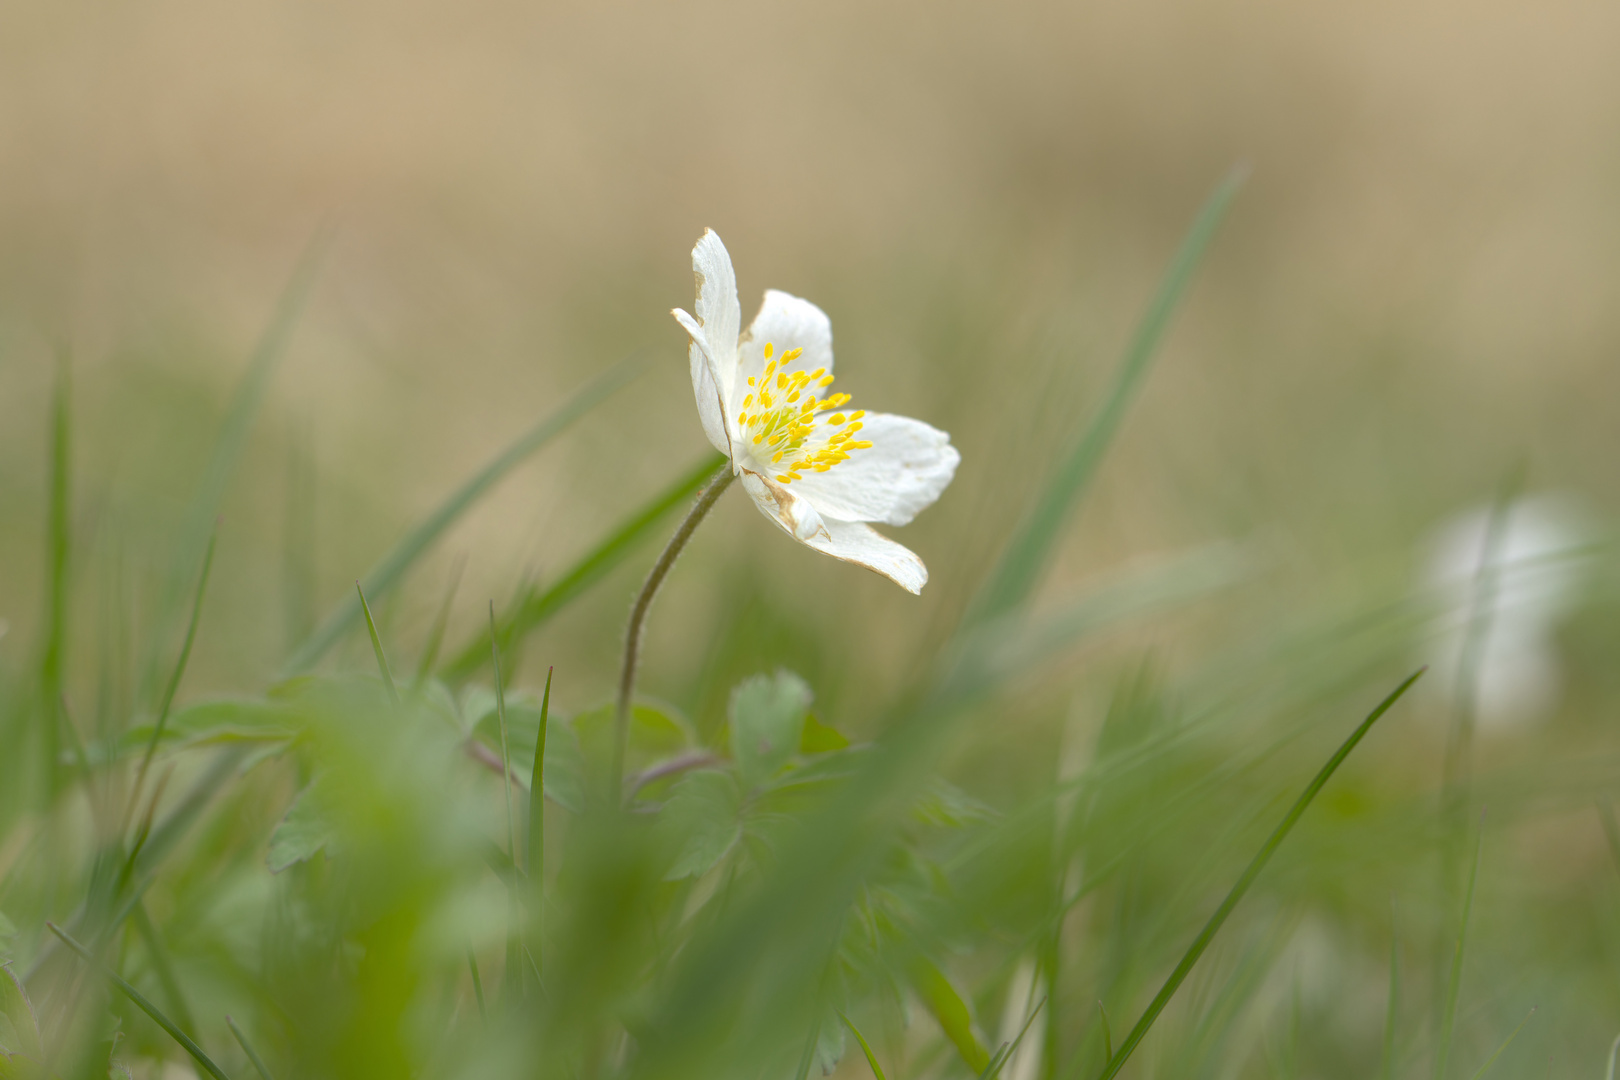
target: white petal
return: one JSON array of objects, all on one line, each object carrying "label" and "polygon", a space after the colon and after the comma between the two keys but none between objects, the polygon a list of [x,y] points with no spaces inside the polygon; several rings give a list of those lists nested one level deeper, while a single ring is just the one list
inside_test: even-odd
[{"label": "white petal", "polygon": [[751,469],[742,469],[740,475],[743,487],[762,514],[800,542],[807,542],[826,531],[821,518],[808,500],[796,496],[785,486]]},{"label": "white petal", "polygon": [[731,456],[730,435],[731,427],[725,419],[725,404],[715,379],[711,350],[704,328],[684,310],[674,309],[671,313],[690,335],[689,362],[695,400],[703,429],[710,442],[721,452]]},{"label": "white petal", "polygon": [[793,492],[809,500],[823,517],[903,526],[936,500],[951,481],[960,459],[947,434],[919,420],[889,414],[867,413],[855,438],[874,443],[871,447],[850,452],[850,457],[822,473],[810,472],[792,483]]},{"label": "white petal", "polygon": [[823,517],[824,534],[803,541],[807,545],[841,560],[861,565],[889,578],[913,594],[918,594],[929,579],[926,568],[918,556],[903,546],[881,535],[864,523],[844,521]]},{"label": "white petal", "polygon": [[706,230],[691,252],[697,287],[696,317],[705,329],[720,390],[729,398],[736,367],[736,349],[740,328],[740,309],[734,272],[729,255],[719,237],[711,230]]},{"label": "white petal", "polygon": [[783,372],[812,371],[823,367],[829,375],[833,367],[832,338],[829,318],[821,309],[811,302],[778,290],[767,290],[760,310],[739,344],[738,393],[746,393],[746,378],[761,376],[766,362],[762,351],[767,343],[773,345],[773,357],[778,358],[791,349],[802,348],[802,354],[791,364],[777,366]]}]

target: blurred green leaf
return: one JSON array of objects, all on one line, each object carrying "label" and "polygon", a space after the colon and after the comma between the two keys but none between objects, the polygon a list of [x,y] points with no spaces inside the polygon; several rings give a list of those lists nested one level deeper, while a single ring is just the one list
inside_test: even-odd
[{"label": "blurred green leaf", "polygon": [[[692,749],[696,743],[695,734],[689,721],[673,706],[642,697],[633,704],[625,764],[627,771],[636,772]],[[600,778],[605,777],[613,756],[614,724],[614,709],[611,702],[575,715],[571,723],[591,775]],[[561,725],[553,725],[554,732]]]},{"label": "blurred green leaf", "polygon": [[8,965],[0,965],[0,1051],[10,1054],[23,1054],[36,1058],[41,1056],[41,1039],[37,1019],[25,990]]},{"label": "blurred green leaf", "polygon": [[742,836],[742,793],[735,776],[728,770],[704,770],[688,774],[675,784],[660,816],[659,828],[667,844],[680,852],[664,877],[667,881],[705,874],[728,853]]},{"label": "blurred green leaf", "polygon": [[329,858],[336,848],[338,837],[320,790],[321,781],[318,777],[301,791],[271,837],[266,864],[272,873],[278,873],[297,863],[309,860],[324,850]]},{"label": "blurred green leaf", "polygon": [[[584,811],[585,763],[578,736],[572,725],[553,722],[547,725],[543,780],[544,794],[554,802],[576,814]],[[526,788],[532,790],[532,770],[543,711],[541,706],[530,701],[509,699],[506,708],[508,735],[513,775]],[[478,719],[475,726],[476,738],[498,752],[499,743],[498,720],[490,699],[491,708]]]},{"label": "blurred green leaf", "polygon": [[814,694],[803,679],[791,671],[780,670],[772,675],[754,675],[740,682],[731,695],[729,714],[732,755],[737,762],[743,779],[750,786],[756,786],[780,770],[797,751],[802,738]]},{"label": "blurred green leaf", "polygon": [[956,1048],[962,1059],[974,1073],[982,1073],[990,1064],[990,1056],[972,1029],[972,1018],[967,1005],[946,976],[928,959],[920,959],[913,965],[912,984],[923,1003]]},{"label": "blurred green leaf", "polygon": [[871,1047],[865,1037],[847,1016],[840,1013],[841,1020],[855,1036],[865,1056],[869,1066],[876,1080],[886,1080],[884,1072],[879,1064]]},{"label": "blurred green leaf", "polygon": [[[834,728],[823,723],[811,712],[805,718],[799,746],[799,752],[808,755],[827,753],[847,748],[850,744],[849,740],[841,733]],[[835,1028],[841,1032],[842,1028],[834,1024]]]}]

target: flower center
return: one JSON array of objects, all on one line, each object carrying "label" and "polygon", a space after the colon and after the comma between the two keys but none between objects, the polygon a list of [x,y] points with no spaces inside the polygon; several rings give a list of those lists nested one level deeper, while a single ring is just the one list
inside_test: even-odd
[{"label": "flower center", "polygon": [[822,367],[812,372],[783,370],[802,354],[802,348],[792,348],[773,360],[774,346],[768,342],[763,351],[767,362],[761,377],[747,379],[749,389],[736,420],[746,450],[758,463],[769,463],[778,482],[787,485],[807,472],[825,472],[849,458],[851,452],[872,447],[872,442],[857,440],[864,409],[847,414],[838,410],[851,399],[847,393],[818,395],[835,381]]}]

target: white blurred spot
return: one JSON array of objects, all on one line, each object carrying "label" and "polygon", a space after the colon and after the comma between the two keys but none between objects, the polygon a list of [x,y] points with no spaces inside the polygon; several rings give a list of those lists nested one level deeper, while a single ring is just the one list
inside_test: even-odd
[{"label": "white blurred spot", "polygon": [[1465,652],[1472,653],[1477,726],[1484,731],[1510,730],[1539,720],[1556,707],[1562,688],[1562,676],[1553,633],[1574,605],[1585,567],[1580,549],[1589,534],[1578,505],[1566,496],[1545,494],[1521,498],[1499,511],[1493,506],[1478,507],[1450,520],[1433,534],[1425,583],[1438,591],[1441,611],[1433,686],[1454,695]]}]

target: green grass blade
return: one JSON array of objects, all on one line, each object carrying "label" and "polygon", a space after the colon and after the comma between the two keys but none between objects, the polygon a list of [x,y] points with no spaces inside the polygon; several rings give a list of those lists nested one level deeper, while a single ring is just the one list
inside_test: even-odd
[{"label": "green grass blade", "polygon": [[533,946],[532,952],[536,970],[543,973],[541,944],[544,880],[544,777],[545,754],[549,720],[549,698],[554,668],[548,668],[541,706],[529,795],[528,843],[525,863],[532,906]]},{"label": "green grass blade", "polygon": [[261,1058],[257,1053],[245,1035],[231,1017],[227,1015],[225,1019],[228,1027],[250,1061],[263,1080],[273,1080],[273,1076]]},{"label": "green grass blade", "polygon": [[1484,836],[1482,827],[1476,843],[1465,893],[1460,925],[1448,980],[1434,1074],[1436,1080],[1444,1080],[1448,1067],[1455,1022],[1457,1002],[1459,997],[1466,942]]},{"label": "green grass blade", "polygon": [[[525,635],[536,629],[616,567],[655,527],[673,509],[687,504],[695,493],[726,462],[723,455],[713,454],[649,502],[543,592],[532,591],[514,606],[513,614],[498,629],[501,651],[510,656]],[[490,656],[489,642],[481,636],[461,651],[441,672],[446,681],[461,682],[480,669]]]},{"label": "green grass blade", "polygon": [[184,1028],[196,1029],[196,1025],[169,958],[168,952],[143,903],[137,903],[131,914],[135,927],[150,955],[152,968],[155,973],[179,1025]]},{"label": "green grass blade", "polygon": [[1502,1054],[1514,1040],[1536,1011],[1533,1007],[1526,1016],[1507,1038],[1473,1076],[1470,1080],[1481,1080]]},{"label": "green grass blade", "polygon": [[1205,925],[1116,1053],[1111,1056],[1099,1080],[1108,1080],[1117,1075],[1204,952],[1233,910],[1317,794],[1372,727],[1427,670],[1420,669],[1404,681],[1371,712],[1315,776],[1256,855],[1218,908]]},{"label": "green grass blade", "polygon": [[1617,870],[1620,871],[1620,823],[1617,823],[1612,803],[1605,801],[1598,801],[1596,806],[1611,856]]},{"label": "green grass blade", "polygon": [[[515,806],[512,794],[511,766],[502,674],[495,625],[495,607],[492,599],[489,604],[489,619],[497,719],[500,738],[502,773],[509,842],[507,853],[515,872],[508,884],[509,897],[508,914],[509,921],[506,962],[504,973],[504,991],[506,1000],[513,1000],[522,990],[520,958],[523,950],[520,928],[523,881],[521,871],[517,870],[520,856],[516,845]],[[531,786],[543,788],[543,775],[531,780]]]},{"label": "green grass blade", "polygon": [[1105,1008],[1100,998],[1098,1002],[1098,1011],[1105,1043],[1105,1059],[1112,1060],[1113,1054],[1111,1028]]},{"label": "green grass blade", "polygon": [[1392,936],[1390,956],[1390,980],[1387,1001],[1387,1011],[1383,1050],[1383,1062],[1382,1075],[1385,1080],[1394,1080],[1395,1068],[1396,1026],[1398,1017],[1399,963],[1399,941],[1395,925],[1393,899],[1391,904],[1392,924]]},{"label": "green grass blade", "polygon": [[57,794],[62,718],[60,708],[68,617],[71,550],[71,429],[70,370],[64,358],[59,363],[53,398],[49,458],[49,497],[46,544],[48,589],[46,604],[45,637],[40,666],[40,697],[41,749],[47,806]]},{"label": "green grass blade", "polygon": [[467,959],[477,1005],[481,1019],[487,1022],[488,1017],[486,1001],[479,969],[475,953],[470,948],[467,953]]},{"label": "green grass blade", "polygon": [[1233,197],[1241,186],[1247,170],[1239,168],[1229,172],[1209,196],[1178,251],[1131,340],[1103,404],[1027,514],[970,609],[968,624],[1001,616],[1023,603],[1037,584],[1070,511],[1087,489],[1157,353],[1157,348],[1186,289]]},{"label": "green grass blade", "polygon": [[[600,403],[640,374],[644,366],[639,357],[621,362],[585,386],[559,408],[503,450],[401,539],[361,580],[371,598],[380,598],[393,588],[405,574],[470,507],[516,467]],[[333,612],[285,663],[284,674],[297,674],[315,665],[362,618],[359,606],[350,600]]]},{"label": "green grass blade", "polygon": [[362,613],[382,679],[391,700],[398,705],[400,699],[374,620],[361,583],[356,580],[356,590],[359,606]]},{"label": "green grass blade", "polygon": [[114,986],[172,1037],[214,1080],[229,1080],[228,1076],[207,1055],[198,1045],[130,984],[115,972],[98,962],[90,951],[54,924],[47,921],[46,927],[91,966],[105,976]]},{"label": "green grass blade", "polygon": [[878,1062],[872,1049],[862,1033],[844,1013],[840,1012],[839,1014],[844,1023],[854,1035],[858,1042],[874,1075],[877,1080],[886,1080],[886,1076]]},{"label": "green grass blade", "polygon": [[999,1048],[996,1056],[981,1074],[979,1080],[995,1080],[1001,1070],[1018,1050],[1032,1025],[1046,1003],[1044,996],[1030,1012],[1018,1034],[1010,1044],[1004,1044]]},{"label": "green grass blade", "polygon": [[413,683],[413,694],[419,691],[430,677],[437,663],[457,590],[465,568],[466,560],[464,555],[455,559],[443,600],[428,635]]},{"label": "green grass blade", "polygon": [[1606,1080],[1616,1080],[1616,1070],[1617,1056],[1620,1056],[1620,1036],[1617,1036],[1611,1045],[1611,1049],[1608,1060],[1606,1074]]},{"label": "green grass blade", "polygon": [[[251,429],[261,409],[272,378],[286,354],[293,331],[305,307],[331,236],[323,229],[310,240],[279,299],[267,327],[256,344],[241,381],[234,394],[203,475],[189,505],[176,542],[167,585],[159,598],[151,636],[154,650],[161,650],[166,641],[191,568],[196,565],[217,519],[224,496],[244,454]],[[142,699],[156,681],[158,654],[153,651],[143,676]]]},{"label": "green grass blade", "polygon": [[216,547],[217,526],[205,550],[187,629],[177,660],[166,685],[156,721],[136,775],[126,816],[126,821],[136,806],[149,768],[165,729],[179,685],[187,668],[194,643]]}]

